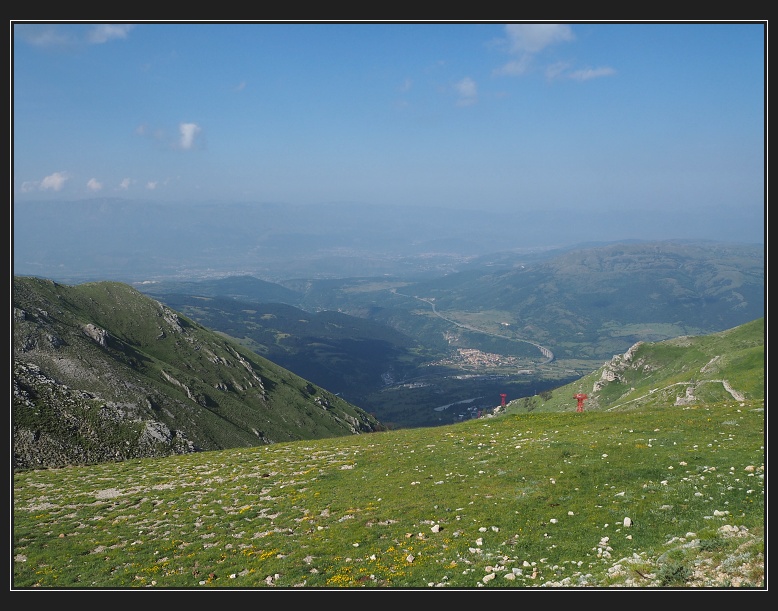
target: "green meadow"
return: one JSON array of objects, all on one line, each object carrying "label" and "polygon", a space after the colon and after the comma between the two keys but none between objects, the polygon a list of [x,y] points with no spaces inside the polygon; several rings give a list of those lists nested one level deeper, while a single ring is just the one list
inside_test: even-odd
[{"label": "green meadow", "polygon": [[352,436],[94,465],[18,472],[13,475],[13,589],[403,588],[763,588],[765,584],[765,416],[763,399],[688,406],[660,406],[620,412],[509,413],[441,427],[397,430]]}]

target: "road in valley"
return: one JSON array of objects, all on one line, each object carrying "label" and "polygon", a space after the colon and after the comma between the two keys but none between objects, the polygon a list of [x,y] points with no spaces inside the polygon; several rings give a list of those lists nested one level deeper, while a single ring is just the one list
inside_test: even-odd
[{"label": "road in valley", "polygon": [[546,359],[539,364],[546,364],[554,360],[554,356],[553,352],[544,346],[532,341],[506,336],[476,328],[459,322],[446,317],[438,311],[432,299],[409,295],[398,292],[397,289],[391,288],[391,292],[397,295],[415,299],[423,302],[429,305],[435,315],[448,323],[466,330],[504,339],[510,341],[526,343],[530,344],[536,347]]}]

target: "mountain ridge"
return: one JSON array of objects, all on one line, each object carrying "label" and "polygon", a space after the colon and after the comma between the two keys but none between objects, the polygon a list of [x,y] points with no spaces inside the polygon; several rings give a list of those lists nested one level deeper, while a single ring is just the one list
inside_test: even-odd
[{"label": "mountain ridge", "polygon": [[71,287],[36,278],[15,277],[13,284],[13,415],[14,463],[15,467],[52,466],[268,444],[276,441],[357,434],[381,429],[381,425],[373,416],[178,313],[121,282],[88,283]]}]

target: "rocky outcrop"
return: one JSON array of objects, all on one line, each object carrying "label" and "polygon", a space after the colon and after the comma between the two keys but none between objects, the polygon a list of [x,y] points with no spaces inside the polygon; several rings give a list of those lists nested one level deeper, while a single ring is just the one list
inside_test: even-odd
[{"label": "rocky outcrop", "polygon": [[93,324],[90,323],[85,325],[83,329],[85,334],[92,339],[99,345],[103,347],[107,347],[107,342],[108,334],[105,330],[100,328]]},{"label": "rocky outcrop", "polygon": [[196,452],[194,444],[179,431],[172,431],[162,422],[138,418],[145,409],[135,404],[118,404],[103,399],[95,394],[71,388],[44,374],[36,364],[15,361],[13,369],[12,398],[15,407],[12,438],[13,448],[12,465],[14,469],[63,467],[69,465],[119,461],[134,458],[159,457]]},{"label": "rocky outcrop", "polygon": [[644,342],[637,342],[630,347],[623,355],[614,355],[611,360],[603,366],[600,379],[594,383],[592,392],[595,393],[599,391],[608,384],[615,381],[624,382],[620,374],[628,368],[637,365],[633,362],[636,351]]}]

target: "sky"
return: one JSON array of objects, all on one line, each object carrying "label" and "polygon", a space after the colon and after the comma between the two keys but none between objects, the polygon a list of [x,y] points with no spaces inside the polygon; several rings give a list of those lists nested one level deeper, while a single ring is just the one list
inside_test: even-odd
[{"label": "sky", "polygon": [[373,22],[262,23],[192,22],[77,23],[11,22],[13,206],[29,201],[101,198],[185,202],[263,202],[305,204],[345,202],[499,210],[570,208],[593,210],[743,207],[751,213],[765,211],[765,84],[766,22],[625,23]]}]

